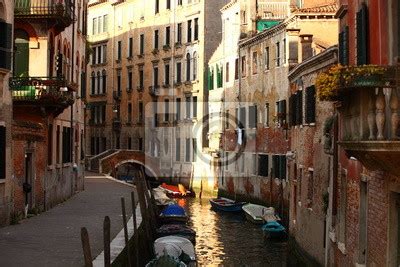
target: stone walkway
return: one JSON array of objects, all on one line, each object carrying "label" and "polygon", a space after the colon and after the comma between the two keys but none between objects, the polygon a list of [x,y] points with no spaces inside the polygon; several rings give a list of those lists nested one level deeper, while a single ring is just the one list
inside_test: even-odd
[{"label": "stone walkway", "polygon": [[0,228],[0,266],[84,266],[80,234],[80,229],[84,226],[88,229],[93,259],[102,252],[103,240],[103,224],[104,216],[109,216],[111,221],[111,238],[113,239],[122,228],[121,202],[119,197],[124,196],[126,201],[129,218],[131,216],[130,193],[134,189],[130,186],[115,182],[106,178],[91,176],[90,180],[85,178],[85,191],[79,193],[70,199],[48,211],[37,216],[23,221],[19,224]]}]

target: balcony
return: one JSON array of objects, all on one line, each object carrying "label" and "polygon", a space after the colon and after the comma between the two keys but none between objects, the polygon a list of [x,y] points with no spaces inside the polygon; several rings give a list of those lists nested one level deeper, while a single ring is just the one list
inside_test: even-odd
[{"label": "balcony", "polygon": [[63,0],[59,1],[51,0],[16,0],[15,3],[14,13],[15,19],[25,19],[31,22],[35,20],[44,20],[51,23],[47,24],[54,27],[60,32],[62,31],[67,27],[73,22],[74,18],[72,11],[72,4],[70,0]]},{"label": "balcony", "polygon": [[159,94],[159,86],[157,85],[155,86],[149,86],[149,94],[152,96],[158,96]]},{"label": "balcony", "polygon": [[10,88],[14,105],[17,106],[36,106],[40,108],[43,107],[54,114],[57,115],[74,103],[73,93],[71,89],[63,78],[53,77],[14,77],[10,79]]},{"label": "balcony", "polygon": [[113,97],[115,101],[121,101],[122,93],[122,91],[113,91]]},{"label": "balcony", "polygon": [[349,156],[353,156],[359,160],[368,168],[374,170],[383,170],[393,174],[400,174],[400,120],[399,113],[400,105],[399,100],[400,92],[398,88],[400,79],[400,68],[392,66],[379,67],[378,71],[371,73],[367,73],[359,69],[364,67],[354,67],[351,71],[352,74],[350,79],[346,74],[340,76],[340,81],[338,97],[342,101],[338,110],[341,118],[339,144],[346,152]]}]

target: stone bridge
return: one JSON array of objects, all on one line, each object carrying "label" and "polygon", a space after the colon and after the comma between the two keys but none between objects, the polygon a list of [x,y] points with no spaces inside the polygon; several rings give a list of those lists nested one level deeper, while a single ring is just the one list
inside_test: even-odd
[{"label": "stone bridge", "polygon": [[103,158],[99,160],[99,172],[105,174],[111,175],[115,175],[115,172],[120,165],[128,163],[132,163],[137,164],[144,167],[146,172],[146,175],[152,177],[156,178],[160,176],[159,167],[159,160],[145,155],[145,153],[140,151],[128,150],[116,150],[114,153],[107,155]]}]

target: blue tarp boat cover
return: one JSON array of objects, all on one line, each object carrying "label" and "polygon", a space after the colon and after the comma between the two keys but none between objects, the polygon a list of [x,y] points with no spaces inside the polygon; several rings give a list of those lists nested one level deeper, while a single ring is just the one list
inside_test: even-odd
[{"label": "blue tarp boat cover", "polygon": [[262,230],[264,231],[273,232],[280,232],[285,231],[285,229],[282,225],[275,221],[270,221],[272,222],[268,222],[262,226]]},{"label": "blue tarp boat cover", "polygon": [[172,205],[168,205],[162,212],[162,215],[167,216],[185,216],[186,214],[185,209],[176,204],[170,204]]}]

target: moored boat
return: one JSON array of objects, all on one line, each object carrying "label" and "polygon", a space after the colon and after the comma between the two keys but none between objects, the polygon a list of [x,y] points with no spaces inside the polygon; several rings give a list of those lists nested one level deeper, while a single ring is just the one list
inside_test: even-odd
[{"label": "moored boat", "polygon": [[194,197],[195,195],[196,194],[192,191],[186,189],[182,184],[178,184],[177,186],[173,185],[165,184],[167,183],[163,183],[158,187],[165,191],[168,197],[175,198]]},{"label": "moored boat", "polygon": [[146,264],[145,267],[186,267],[187,265],[183,262],[178,259],[175,258],[168,255],[166,255],[159,257],[155,258]]},{"label": "moored boat", "polygon": [[237,202],[233,200],[225,198],[214,198],[209,200],[212,207],[217,210],[228,212],[238,212],[242,211],[242,206],[247,203],[243,202]]},{"label": "moored boat", "polygon": [[178,236],[183,237],[189,240],[194,244],[195,244],[196,233],[194,230],[183,224],[165,224],[160,227],[156,230],[157,236],[158,237],[173,236]]},{"label": "moored boat", "polygon": [[276,221],[271,221],[266,223],[262,226],[262,228],[265,240],[266,239],[282,239],[286,237],[286,228]]},{"label": "moored boat", "polygon": [[159,219],[161,223],[186,223],[188,219],[186,212],[183,208],[176,204],[170,204],[160,213],[159,218]]},{"label": "moored boat", "polygon": [[194,246],[191,241],[185,238],[178,236],[165,236],[167,237],[162,237],[155,240],[154,245],[154,250],[156,257],[161,257],[167,255],[180,260],[187,264],[196,262],[196,256]]},{"label": "moored boat", "polygon": [[244,204],[242,208],[245,213],[247,219],[253,223],[258,224],[262,224],[264,223],[264,219],[263,217],[268,214],[270,214],[274,215],[275,211],[273,207],[269,208],[261,205],[254,204],[248,203],[250,204]]}]

